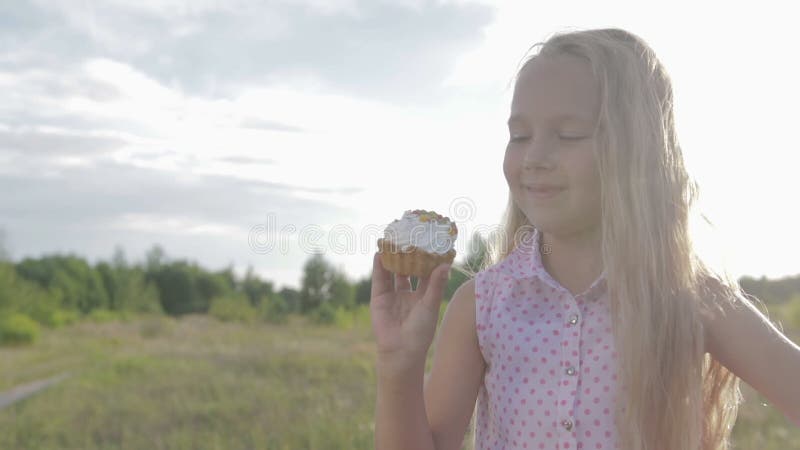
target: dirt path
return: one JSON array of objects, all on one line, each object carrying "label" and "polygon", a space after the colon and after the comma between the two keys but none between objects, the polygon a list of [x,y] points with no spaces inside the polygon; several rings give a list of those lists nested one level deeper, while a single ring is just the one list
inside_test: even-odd
[{"label": "dirt path", "polygon": [[69,377],[71,373],[67,372],[52,377],[32,382],[17,386],[5,392],[0,393],[0,410],[14,403],[30,396],[44,389],[60,382]]}]

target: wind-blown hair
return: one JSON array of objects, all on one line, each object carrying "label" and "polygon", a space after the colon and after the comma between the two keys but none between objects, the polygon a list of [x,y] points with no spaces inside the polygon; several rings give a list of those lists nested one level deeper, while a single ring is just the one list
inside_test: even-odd
[{"label": "wind-blown hair", "polygon": [[[741,398],[739,379],[705,352],[702,315],[712,311],[722,312],[722,302],[748,301],[737,282],[717,273],[695,252],[689,233],[689,212],[699,189],[686,171],[674,124],[671,80],[651,48],[638,36],[617,28],[558,33],[531,48],[540,50],[527,59],[568,54],[587,60],[600,90],[601,105],[596,130],[597,136],[595,154],[601,179],[602,253],[610,301],[619,365],[620,396],[615,413],[621,448],[628,450],[726,450]],[[510,193],[501,228],[490,237],[488,255],[481,269],[501,261],[515,248],[519,230],[532,228],[531,222],[515,204]]]}]

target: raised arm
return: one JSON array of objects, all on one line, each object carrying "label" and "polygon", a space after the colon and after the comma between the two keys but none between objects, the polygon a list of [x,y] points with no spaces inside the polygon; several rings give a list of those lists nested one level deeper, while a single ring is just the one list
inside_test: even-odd
[{"label": "raised arm", "polygon": [[473,410],[482,373],[483,360],[476,341],[474,283],[464,283],[455,293],[449,304],[437,338],[432,369],[427,379],[424,374],[426,355],[434,335],[443,285],[443,272],[438,267],[429,279],[422,279],[417,290],[412,292],[408,277],[394,277],[383,268],[376,256],[373,269],[373,287],[370,307],[378,351],[377,366],[377,393],[375,419],[375,445],[377,450],[459,450]]},{"label": "raised arm", "polygon": [[716,313],[704,315],[704,324],[706,332],[706,350],[719,362],[763,395],[794,424],[800,427],[800,348],[779,331],[750,301],[738,299],[736,304],[725,304],[723,314]]}]

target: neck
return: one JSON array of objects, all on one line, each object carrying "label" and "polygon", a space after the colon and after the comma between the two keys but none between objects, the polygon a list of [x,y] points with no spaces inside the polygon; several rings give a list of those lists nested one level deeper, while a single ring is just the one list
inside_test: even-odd
[{"label": "neck", "polygon": [[543,232],[540,241],[540,250],[542,258],[542,264],[551,276],[574,295],[579,294],[587,290],[603,271],[601,229],[597,227],[586,231],[565,235]]}]

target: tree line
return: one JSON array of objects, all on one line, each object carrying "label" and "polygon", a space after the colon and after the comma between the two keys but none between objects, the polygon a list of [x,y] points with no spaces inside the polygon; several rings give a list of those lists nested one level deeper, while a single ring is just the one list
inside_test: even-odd
[{"label": "tree line", "polygon": [[[319,253],[311,254],[303,266],[299,289],[288,287],[277,289],[272,281],[262,278],[249,268],[243,276],[237,276],[231,267],[215,271],[206,269],[189,259],[168,257],[160,246],[156,245],[147,252],[142,263],[132,263],[128,261],[122,248],[116,248],[110,260],[92,264],[83,257],[73,254],[54,254],[12,262],[5,251],[0,252],[0,343],[34,340],[39,327],[56,327],[86,318],[98,318],[138,314],[162,314],[176,317],[188,314],[211,314],[224,320],[257,321],[283,323],[291,314],[308,315],[318,322],[330,322],[337,310],[351,310],[370,303],[371,276],[352,280]],[[484,240],[476,234],[472,242],[469,254],[461,265],[476,270],[486,251]],[[444,294],[446,301],[468,276],[455,269]]]},{"label": "tree line", "polygon": [[[355,309],[370,302],[371,277],[351,280],[320,253],[311,254],[303,266],[299,290],[288,287],[277,289],[272,281],[262,278],[249,268],[243,276],[237,276],[231,267],[216,271],[209,270],[188,259],[168,257],[160,246],[152,246],[141,263],[129,263],[122,248],[116,248],[110,260],[91,264],[83,257],[72,254],[54,254],[12,262],[0,244],[0,343],[35,339],[38,327],[56,327],[88,317],[99,318],[133,314],[162,314],[176,317],[188,314],[211,314],[223,320],[256,321],[283,323],[292,314],[306,315],[318,322],[330,322],[337,311]],[[800,294],[800,275],[777,280],[744,277],[739,280],[744,290],[768,304],[783,303]],[[455,264],[444,293],[445,301],[449,300],[457,288],[473,273],[479,271],[487,256],[486,240],[476,233],[471,239],[467,255]]]}]

